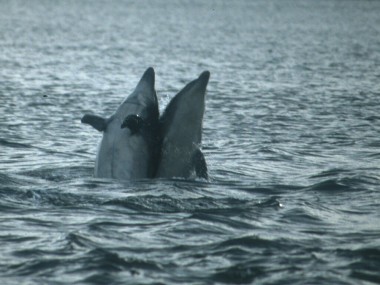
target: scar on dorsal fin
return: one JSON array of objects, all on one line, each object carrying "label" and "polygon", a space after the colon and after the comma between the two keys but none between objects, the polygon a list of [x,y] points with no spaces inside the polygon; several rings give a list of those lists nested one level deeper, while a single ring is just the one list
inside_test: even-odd
[{"label": "scar on dorsal fin", "polygon": [[82,117],[81,122],[85,124],[91,125],[93,127],[97,130],[101,132],[106,130],[107,126],[108,120],[99,116],[87,114]]},{"label": "scar on dorsal fin", "polygon": [[197,149],[193,156],[193,162],[195,166],[195,168],[196,176],[201,178],[208,179],[208,174],[206,162],[205,158],[203,154],[200,149]]}]

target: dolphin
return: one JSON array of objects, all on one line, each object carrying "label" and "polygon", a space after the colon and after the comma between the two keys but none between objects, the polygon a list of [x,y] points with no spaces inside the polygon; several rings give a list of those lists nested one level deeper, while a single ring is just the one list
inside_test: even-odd
[{"label": "dolphin", "polygon": [[103,136],[98,149],[95,166],[94,176],[102,178],[113,178],[126,180],[148,178],[153,178],[157,167],[157,161],[159,137],[158,129],[159,115],[158,101],[155,89],[155,74],[154,69],[150,67],[145,72],[133,92],[124,100],[111,117],[107,118],[86,114],[81,120],[82,123],[89,124],[97,130],[103,132]]},{"label": "dolphin", "polygon": [[201,150],[202,130],[203,117],[205,108],[205,99],[206,89],[210,75],[210,71],[204,71],[199,77],[188,84],[170,101],[159,121],[161,151],[156,176],[160,178],[171,178],[175,177],[182,178],[191,178],[196,177],[208,179],[207,167],[205,158]]}]

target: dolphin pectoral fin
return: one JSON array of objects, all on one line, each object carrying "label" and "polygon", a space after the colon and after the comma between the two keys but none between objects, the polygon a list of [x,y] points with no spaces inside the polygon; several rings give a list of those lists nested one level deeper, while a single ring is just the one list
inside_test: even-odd
[{"label": "dolphin pectoral fin", "polygon": [[144,120],[138,115],[128,115],[125,119],[121,125],[121,128],[126,128],[126,127],[130,129],[132,135],[137,133],[142,128],[144,124]]},{"label": "dolphin pectoral fin", "polygon": [[81,122],[85,124],[91,125],[93,127],[97,130],[101,132],[106,130],[107,126],[107,119],[105,119],[99,116],[86,114],[82,117]]},{"label": "dolphin pectoral fin", "polygon": [[197,149],[193,156],[193,163],[195,167],[196,176],[201,178],[208,179],[208,174],[206,162],[205,158],[203,154],[200,149]]}]

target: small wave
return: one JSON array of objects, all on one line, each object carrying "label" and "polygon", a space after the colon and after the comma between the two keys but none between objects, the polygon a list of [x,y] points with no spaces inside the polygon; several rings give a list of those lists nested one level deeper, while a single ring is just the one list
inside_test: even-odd
[{"label": "small wave", "polygon": [[246,262],[237,264],[223,269],[219,269],[213,276],[212,278],[217,282],[232,284],[250,284],[255,281],[255,279],[262,277],[266,274],[266,268],[258,262],[251,261],[253,262]]},{"label": "small wave", "polygon": [[314,184],[305,188],[308,190],[320,192],[333,193],[339,192],[358,191],[365,191],[365,190],[378,185],[379,181],[378,177],[372,175],[360,174],[352,174],[348,171],[346,172],[337,172],[335,173],[331,172],[321,176],[313,176],[316,177],[331,177],[338,176],[338,177],[327,179],[320,182]]},{"label": "small wave", "polygon": [[366,248],[355,249],[357,250],[341,249],[337,249],[337,254],[352,261],[349,266],[351,272],[350,276],[356,279],[376,283],[376,284],[380,283],[380,275],[379,271],[380,265],[380,251],[378,247],[364,247]]},{"label": "small wave", "polygon": [[79,167],[73,166],[75,167],[61,167],[45,168],[41,168],[28,171],[21,172],[20,174],[31,177],[35,177],[54,182],[58,182],[68,180],[84,177],[88,177],[92,171],[92,168]]},{"label": "small wave", "polygon": [[277,197],[270,197],[270,198],[259,203],[258,206],[261,208],[272,208],[279,209],[283,207],[283,204],[278,200],[281,198]]},{"label": "small wave", "polygon": [[122,257],[117,253],[101,248],[96,248],[86,253],[81,257],[78,258],[75,262],[81,267],[72,273],[83,274],[89,276],[84,278],[83,282],[93,284],[108,284],[116,282],[113,273],[120,273],[122,272],[125,277],[129,272],[129,275],[134,277],[142,275],[146,272],[158,272],[162,271],[161,265],[153,261],[134,258],[130,258],[126,259]]},{"label": "small wave", "polygon": [[81,248],[94,248],[98,246],[94,241],[89,238],[82,235],[78,233],[69,233],[66,237],[66,241],[67,243],[66,248],[68,248],[70,250]]},{"label": "small wave", "polygon": [[317,178],[332,177],[330,176],[334,177],[345,174],[348,174],[352,172],[349,170],[339,168],[335,168],[326,171],[322,171],[322,172],[312,176],[309,178],[315,179],[313,178]]},{"label": "small wave", "polygon": [[216,249],[225,249],[229,247],[240,246],[238,247],[256,248],[277,247],[282,247],[283,245],[277,241],[261,238],[259,236],[253,235],[249,235],[251,236],[246,236],[230,239],[227,240],[220,243],[216,246]]},{"label": "small wave", "polygon": [[357,190],[351,185],[348,185],[344,183],[345,182],[340,179],[329,179],[315,184],[309,187],[307,187],[307,190],[321,192],[326,192],[330,193],[341,192]]},{"label": "small wave", "polygon": [[3,173],[0,172],[0,183],[1,187],[0,189],[4,189],[3,187],[7,185],[19,185],[23,183],[18,179],[14,177],[11,175]]},{"label": "small wave", "polygon": [[313,190],[323,192],[332,192],[330,193],[345,191],[361,191],[367,189],[376,187],[379,183],[379,178],[375,169],[371,168],[365,169],[367,168],[360,169],[354,170],[356,171],[350,170],[337,168],[335,169],[331,169],[312,176],[309,178],[314,179],[326,179],[308,187],[309,190]]},{"label": "small wave", "polygon": [[232,198],[216,199],[210,197],[179,199],[174,198],[165,194],[158,196],[148,195],[142,196],[113,199],[106,202],[103,204],[108,205],[121,206],[133,210],[138,211],[161,212],[166,213],[185,212],[204,211],[211,212],[209,211],[215,212],[219,210],[225,211],[229,209],[239,208],[243,205],[247,203],[247,201]]},{"label": "small wave", "polygon": [[48,102],[30,102],[32,103],[28,103],[27,107],[37,107],[37,108],[41,107],[52,106],[56,106],[52,103]]},{"label": "small wave", "polygon": [[119,254],[113,252],[102,248],[97,248],[90,251],[83,256],[79,258],[78,262],[81,262],[86,267],[79,270],[98,270],[107,272],[112,271],[119,271],[131,269],[131,268],[145,270],[161,270],[160,266],[153,262],[137,259],[126,259],[122,258]]},{"label": "small wave", "polygon": [[45,255],[45,258],[41,259],[34,259],[26,261],[21,263],[8,266],[8,270],[15,276],[37,276],[50,275],[54,274],[59,267],[64,265],[64,261],[57,258],[52,258],[48,259]]},{"label": "small wave", "polygon": [[4,139],[0,138],[0,146],[15,148],[32,148],[32,146],[27,144],[22,143],[14,142]]}]

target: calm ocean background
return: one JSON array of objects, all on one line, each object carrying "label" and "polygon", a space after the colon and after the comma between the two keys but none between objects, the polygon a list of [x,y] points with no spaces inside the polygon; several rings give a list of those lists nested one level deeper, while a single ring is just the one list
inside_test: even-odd
[{"label": "calm ocean background", "polygon": [[[5,1],[0,1],[0,284],[314,284],[380,284],[380,1],[301,0],[237,1],[164,0],[144,1]],[[179,90],[205,70],[210,71],[203,135],[203,149],[209,167],[210,181],[161,180],[117,181],[93,179],[94,160],[101,134],[79,122],[84,113],[94,113],[108,117],[134,88],[142,74],[150,65],[156,69],[156,85],[161,111]]]}]

